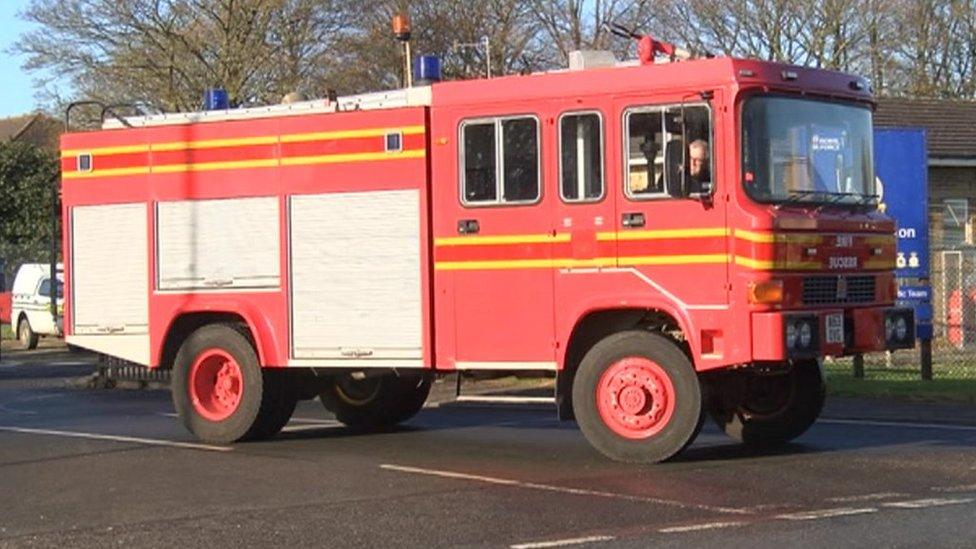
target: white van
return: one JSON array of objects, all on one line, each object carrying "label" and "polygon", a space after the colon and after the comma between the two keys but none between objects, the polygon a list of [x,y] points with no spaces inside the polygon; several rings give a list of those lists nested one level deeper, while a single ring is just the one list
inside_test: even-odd
[{"label": "white van", "polygon": [[61,265],[57,264],[57,319],[51,313],[51,289],[50,264],[23,264],[16,273],[12,290],[12,301],[11,320],[19,341],[24,349],[35,349],[38,343],[39,336],[62,336],[63,284],[63,270]]}]

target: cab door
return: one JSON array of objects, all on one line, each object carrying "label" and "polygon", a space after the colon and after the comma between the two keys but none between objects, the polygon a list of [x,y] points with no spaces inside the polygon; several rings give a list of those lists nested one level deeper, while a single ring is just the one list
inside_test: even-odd
[{"label": "cab door", "polygon": [[[729,233],[726,216],[726,201],[715,196],[715,174],[722,173],[715,157],[717,131],[711,103],[700,99],[677,96],[673,101],[654,103],[638,98],[618,100],[623,139],[622,146],[623,192],[617,192],[617,216],[616,220],[618,267],[637,270],[643,279],[682,308],[688,310],[721,310],[728,306]],[[692,156],[698,158],[697,171],[692,175]]]},{"label": "cab door", "polygon": [[[457,132],[457,185],[454,189],[444,188],[445,178],[435,179],[435,282],[439,303],[453,302],[453,327],[438,319],[440,360],[444,360],[445,341],[453,340],[454,363],[457,369],[554,369],[553,286],[553,246],[557,239],[553,230],[552,208],[555,198],[543,192],[545,178],[543,157],[551,143],[543,140],[545,119],[535,114],[507,114],[464,112],[451,117]],[[443,157],[435,160],[435,170],[448,164]],[[448,312],[438,306],[439,315]],[[434,123],[439,130],[447,125]],[[439,149],[438,155],[451,154]]]}]

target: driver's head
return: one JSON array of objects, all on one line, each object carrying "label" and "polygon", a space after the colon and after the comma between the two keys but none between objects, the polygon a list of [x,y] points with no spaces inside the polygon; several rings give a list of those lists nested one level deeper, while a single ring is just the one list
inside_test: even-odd
[{"label": "driver's head", "polygon": [[698,176],[704,172],[708,163],[708,144],[703,140],[695,140],[689,144],[689,171],[692,176]]}]

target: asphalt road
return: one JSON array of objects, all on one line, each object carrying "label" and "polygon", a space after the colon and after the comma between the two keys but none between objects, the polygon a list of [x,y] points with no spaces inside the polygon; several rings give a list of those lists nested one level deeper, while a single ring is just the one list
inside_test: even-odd
[{"label": "asphalt road", "polygon": [[291,545],[336,547],[469,546],[529,548],[564,546],[645,547],[649,546],[740,547],[791,546],[810,547],[945,546],[974,547],[976,529],[976,424],[905,422],[912,417],[876,420],[830,416],[789,448],[774,454],[749,454],[710,426],[680,461],[654,466],[623,465],[607,461],[590,448],[574,425],[557,422],[546,408],[449,404],[427,409],[397,432],[354,436],[332,421],[317,402],[303,403],[285,432],[274,440],[227,447],[198,445],[174,419],[166,391],[83,390],[68,387],[62,379],[91,371],[80,357],[56,354],[5,356],[0,363],[0,546],[252,546]]}]

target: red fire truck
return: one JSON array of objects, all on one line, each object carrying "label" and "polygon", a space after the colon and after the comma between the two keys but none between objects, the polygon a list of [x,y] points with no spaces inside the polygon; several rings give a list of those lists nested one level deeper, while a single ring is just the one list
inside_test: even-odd
[{"label": "red fire truck", "polygon": [[650,462],[668,459],[690,444],[709,414],[732,436],[748,444],[777,444],[800,436],[816,419],[825,400],[820,358],[913,346],[913,312],[894,307],[894,223],[876,208],[872,144],[872,96],[864,79],[846,74],[729,57],[662,62],[645,53],[641,63],[609,64],[604,56],[580,53],[569,71],[439,83],[393,91],[265,107],[108,119],[100,131],[67,133],[62,142],[67,342],[153,368],[173,369],[173,400],[184,424],[201,440],[222,443],[272,436],[288,421],[298,400],[316,398],[352,428],[376,429],[402,422],[420,410],[436,375],[468,371],[553,371],[560,418],[575,419],[592,445],[615,460]]}]

